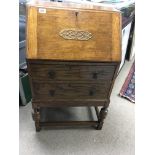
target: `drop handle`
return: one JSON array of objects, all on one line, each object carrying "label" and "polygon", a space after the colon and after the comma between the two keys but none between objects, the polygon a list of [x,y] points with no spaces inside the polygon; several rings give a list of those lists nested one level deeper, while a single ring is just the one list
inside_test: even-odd
[{"label": "drop handle", "polygon": [[55,73],[55,72],[51,70],[51,71],[48,72],[48,74],[49,78],[54,79],[56,74]]},{"label": "drop handle", "polygon": [[90,96],[92,96],[96,93],[95,92],[94,90],[90,90],[89,93]]},{"label": "drop handle", "polygon": [[50,96],[54,96],[55,92],[55,90],[50,90],[49,92]]},{"label": "drop handle", "polygon": [[97,79],[98,77],[98,73],[94,72],[96,73],[93,73],[93,79]]}]

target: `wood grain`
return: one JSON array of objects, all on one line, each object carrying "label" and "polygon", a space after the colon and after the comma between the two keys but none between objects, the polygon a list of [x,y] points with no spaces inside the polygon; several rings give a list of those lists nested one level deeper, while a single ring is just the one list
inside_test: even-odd
[{"label": "wood grain", "polygon": [[[81,60],[88,61],[120,61],[120,41],[121,43],[120,33],[121,29],[120,24],[120,12],[100,10],[99,11],[91,9],[91,11],[83,8],[79,9],[69,8],[56,8],[54,3],[53,7],[43,7],[46,9],[46,13],[39,13],[39,8],[35,6],[28,5],[31,9],[28,9],[29,12],[34,7],[37,15],[29,13],[29,16],[33,16],[27,19],[32,19],[27,22],[33,24],[28,24],[28,33],[34,32],[33,38],[28,36],[28,42],[32,43],[35,42],[34,47],[37,42],[37,48],[35,48],[30,44],[28,44],[28,48],[27,57],[29,59],[43,59],[54,60],[83,61]],[[92,34],[92,38],[88,40],[68,40],[63,38],[58,34],[65,29],[78,30],[90,32]],[[34,20],[38,21],[33,25]]]},{"label": "wood grain", "polygon": [[76,82],[56,83],[52,83],[40,81],[41,82],[33,82],[34,92],[34,98],[38,99],[42,99],[42,101],[52,99],[90,99],[100,99],[107,98],[110,87],[110,82],[98,83],[80,83]]},{"label": "wood grain", "polygon": [[25,8],[27,9],[27,18],[26,22],[27,20],[26,35],[26,57],[29,58],[31,57],[36,58],[37,56],[37,38],[36,40],[37,36],[37,8],[29,6],[30,7]]},{"label": "wood grain", "polygon": [[[89,12],[83,11],[78,12],[78,17],[75,16],[75,11],[61,10],[47,10],[47,15],[42,14],[38,14],[38,58],[52,59],[77,60],[81,59],[88,60],[93,58],[96,59],[109,59],[111,55],[110,56],[111,30],[110,32],[111,25],[111,16],[112,15],[99,13],[95,14],[93,12]],[[92,38],[90,40],[84,41],[71,40],[67,40],[61,37],[60,38],[59,32],[60,32],[64,29],[78,29],[87,31],[91,33],[92,33]]]},{"label": "wood grain", "polygon": [[122,34],[121,27],[122,27],[121,20],[122,22],[121,15],[119,14],[113,14],[112,17],[112,24],[113,22],[112,26],[113,24],[112,31],[112,46],[113,44],[111,52],[112,56],[110,57],[112,57],[112,61],[118,61],[118,63],[121,59],[121,41],[120,43],[121,39],[121,32]]},{"label": "wood grain", "polygon": [[[36,131],[40,131],[42,126],[61,125],[96,125],[97,129],[101,129],[105,118],[110,101],[110,96],[117,72],[121,59],[121,14],[116,10],[104,7],[91,5],[70,3],[59,3],[34,1],[27,4],[27,62],[33,99],[32,97],[32,105],[34,112]],[[96,113],[99,121],[69,122],[41,122],[40,117],[40,109],[43,107],[64,107],[67,106],[95,106]],[[62,37],[59,32],[74,32],[75,35],[85,32],[91,33],[91,37],[87,40],[73,39],[72,40],[64,39],[70,37]],[[97,106],[102,106],[100,113]],[[39,12],[40,7],[44,12]],[[62,31],[64,30],[72,30],[70,31]],[[77,38],[76,36],[71,38]]]},{"label": "wood grain", "polygon": [[69,106],[72,107],[87,106],[104,106],[107,101],[107,99],[106,98],[100,99],[84,99],[86,100],[82,99],[57,99],[58,100],[52,99],[54,100],[50,99],[46,99],[44,102],[42,99],[38,99],[34,98],[32,101],[33,108],[35,108],[39,106],[40,107],[65,107]]},{"label": "wood grain", "polygon": [[86,80],[93,82],[102,82],[105,80],[112,80],[115,69],[116,66],[114,65],[97,65],[92,64],[88,65],[84,65],[78,64],[79,65],[73,63],[70,63],[66,64],[58,64],[52,65],[32,64],[30,68],[31,72],[30,71],[30,76],[31,76],[33,80],[37,80],[56,81],[88,81]]},{"label": "wood grain", "polygon": [[49,126],[53,126],[51,127],[56,126],[93,126],[98,124],[98,121],[56,121],[58,122],[54,121],[52,122],[40,122],[40,126],[44,126],[42,127]]},{"label": "wood grain", "polygon": [[102,10],[110,12],[117,12],[119,11],[114,8],[105,6],[103,6],[95,5],[91,3],[87,4],[83,3],[82,5],[82,2],[79,4],[74,3],[70,2],[62,2],[64,3],[56,2],[47,2],[43,1],[45,2],[38,0],[34,0],[36,1],[31,1],[28,3],[26,4],[30,6],[40,7],[51,8],[66,9],[72,10],[73,9],[89,10],[91,11],[93,10],[98,11],[102,11]]}]

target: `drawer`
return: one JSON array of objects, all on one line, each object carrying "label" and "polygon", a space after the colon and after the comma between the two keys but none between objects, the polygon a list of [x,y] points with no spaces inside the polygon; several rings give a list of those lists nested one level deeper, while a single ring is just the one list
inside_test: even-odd
[{"label": "drawer", "polygon": [[42,65],[38,64],[31,64],[30,68],[31,72],[30,74],[31,74],[32,79],[42,80],[49,81],[63,81],[67,80],[69,81],[73,80],[73,81],[77,80],[80,81],[89,80],[93,80],[94,82],[97,80],[112,80],[114,74],[115,68],[115,66],[113,65],[101,65],[103,66],[97,65],[70,65],[64,64],[66,65],[60,64],[49,65],[45,64]]},{"label": "drawer", "polygon": [[37,99],[41,100],[58,99],[103,99],[107,98],[110,87],[110,82],[100,83],[95,84],[95,83],[57,83],[51,83],[35,82],[34,84],[33,82],[34,92],[34,98]]}]

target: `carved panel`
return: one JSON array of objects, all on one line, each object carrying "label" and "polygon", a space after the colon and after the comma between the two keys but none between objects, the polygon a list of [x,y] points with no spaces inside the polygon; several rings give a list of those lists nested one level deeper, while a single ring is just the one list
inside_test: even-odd
[{"label": "carved panel", "polygon": [[90,32],[82,30],[72,29],[64,29],[60,31],[59,35],[65,39],[72,40],[83,40],[84,41],[88,40],[92,38],[92,34]]}]

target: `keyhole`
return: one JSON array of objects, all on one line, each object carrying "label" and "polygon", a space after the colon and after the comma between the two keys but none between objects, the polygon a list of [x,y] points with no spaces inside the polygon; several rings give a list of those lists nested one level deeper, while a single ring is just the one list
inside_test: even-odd
[{"label": "keyhole", "polygon": [[75,13],[75,24],[77,28],[79,27],[78,24],[78,16],[79,12],[77,10]]},{"label": "keyhole", "polygon": [[76,18],[78,16],[78,12],[75,12]]}]

